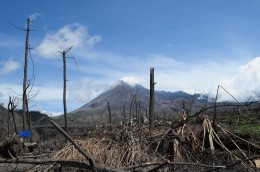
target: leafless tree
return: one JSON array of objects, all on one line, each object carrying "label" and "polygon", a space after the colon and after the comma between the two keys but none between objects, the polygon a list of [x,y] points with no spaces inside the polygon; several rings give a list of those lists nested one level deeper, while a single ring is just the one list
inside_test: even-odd
[{"label": "leafless tree", "polygon": [[152,68],[154,67],[150,68],[150,94],[149,109],[149,130],[151,131],[154,127],[154,118],[155,120],[154,111],[154,84],[155,86],[154,79],[154,68]]},{"label": "leafless tree", "polygon": [[109,101],[108,102],[108,111],[109,115],[108,113],[109,117],[109,123],[111,129],[112,126],[112,122],[111,113]]},{"label": "leafless tree", "polygon": [[[9,22],[10,24],[18,29],[26,32],[25,48],[24,65],[24,71],[23,84],[22,101],[22,105],[23,113],[22,117],[23,121],[23,130],[26,130],[28,127],[29,129],[30,131],[30,125],[29,127],[30,122],[29,113],[29,109],[28,104],[30,100],[28,100],[28,96],[33,97],[37,96],[35,95],[37,94],[31,95],[30,94],[32,90],[33,84],[30,83],[30,80],[27,79],[28,60],[28,56],[30,52],[29,37],[30,31],[34,31],[30,29],[30,25],[31,21],[29,17],[27,19],[27,25],[26,29],[19,27],[10,22]],[[35,77],[33,71],[33,83]],[[26,120],[27,122],[28,126],[27,128],[26,126]],[[31,85],[30,91],[28,92],[30,86]],[[31,59],[32,61],[32,58]],[[34,69],[34,66],[33,67]]]},{"label": "leafless tree", "polygon": [[[18,106],[18,102],[16,97],[13,97],[9,96],[9,100],[8,107],[9,117],[11,113],[13,121],[15,131],[16,135],[18,133],[15,119],[14,115],[14,111],[17,106]],[[8,121],[8,137],[9,135],[9,119]]]},{"label": "leafless tree", "polygon": [[66,57],[66,55],[72,48],[72,46],[66,50],[61,51],[63,52],[59,51],[57,51],[61,53],[61,57],[63,58],[63,101],[64,113],[65,129],[66,133],[68,131],[67,118],[67,111],[66,96],[66,81],[67,83],[66,74],[66,58],[70,58],[74,59],[74,61],[76,65],[77,67],[77,65],[76,61],[74,57]]}]

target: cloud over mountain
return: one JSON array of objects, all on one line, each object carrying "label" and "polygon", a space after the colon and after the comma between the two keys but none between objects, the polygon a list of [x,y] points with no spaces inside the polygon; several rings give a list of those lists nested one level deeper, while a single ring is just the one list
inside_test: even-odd
[{"label": "cloud over mountain", "polygon": [[[230,77],[226,77],[221,80],[220,84],[241,101],[246,101],[249,97],[253,96],[253,98],[258,99],[260,98],[260,71],[259,73],[260,65],[260,57],[256,57],[251,60],[247,63],[238,67],[236,74]],[[227,95],[222,95],[222,99],[231,99],[226,96]]]}]

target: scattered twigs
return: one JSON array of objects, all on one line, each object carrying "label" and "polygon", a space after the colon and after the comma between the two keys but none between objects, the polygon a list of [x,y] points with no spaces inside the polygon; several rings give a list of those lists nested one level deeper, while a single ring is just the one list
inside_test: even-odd
[{"label": "scattered twigs", "polygon": [[162,168],[168,165],[175,166],[175,165],[184,166],[194,166],[198,167],[213,168],[222,169],[220,168],[225,168],[225,166],[213,166],[204,164],[194,163],[178,162],[146,162],[148,163],[138,164],[140,165],[135,165],[124,168],[124,170],[130,170],[138,168],[142,168],[150,166],[160,166]]},{"label": "scattered twigs", "polygon": [[162,140],[172,131],[172,129],[168,129],[164,134],[160,140],[159,141],[157,145],[155,150],[154,151],[154,155],[156,153],[160,145]]},{"label": "scattered twigs", "polygon": [[7,150],[9,155],[12,159],[16,159],[15,158],[11,153],[9,150]]},{"label": "scattered twigs", "polygon": [[[223,166],[224,169],[228,169],[232,167],[241,163],[249,161],[260,158],[260,155],[252,157],[246,159],[242,159],[230,164]],[[220,169],[218,168],[214,168],[210,170],[207,170],[207,172],[218,170]]]},{"label": "scattered twigs", "polygon": [[243,162],[245,162],[260,158],[260,155],[252,157],[246,159],[242,159],[237,161],[236,162],[225,165],[211,165],[195,163],[177,162],[149,162],[141,164],[130,166],[123,169],[126,170],[132,170],[134,169],[147,167],[152,166],[158,166],[153,169],[148,171],[151,172],[156,168],[158,169],[157,167],[164,168],[164,167],[169,165],[172,166],[193,166],[206,168],[210,168],[212,169],[206,171],[213,171],[221,169],[228,169]]},{"label": "scattered twigs", "polygon": [[[127,125],[118,127],[112,126],[112,130],[104,126],[104,130],[89,137],[82,140],[74,140],[54,122],[50,120],[51,124],[68,140],[72,143],[59,150],[52,153],[52,160],[45,159],[44,157],[33,164],[39,164],[33,169],[34,171],[51,170],[60,167],[61,170],[66,167],[74,167],[81,168],[81,165],[66,165],[76,161],[83,164],[82,170],[103,171],[113,172],[126,171],[150,172],[159,171],[208,171],[221,170],[226,171],[235,169],[248,170],[254,170],[256,167],[249,161],[260,156],[250,158],[253,154],[245,152],[247,149],[235,138],[228,132],[224,129],[218,129],[220,133],[216,133],[212,126],[212,122],[208,116],[204,115],[197,120],[191,123],[185,123],[186,127],[181,131],[183,125],[177,128],[171,128],[159,127],[151,133],[147,127],[141,125],[129,126]],[[232,144],[232,140],[237,143],[236,147]],[[215,127],[220,127],[217,123]],[[233,146],[236,150],[233,152]],[[69,162],[65,165],[62,163]],[[244,151],[244,155],[240,154]],[[255,146],[254,144],[249,144]]]},{"label": "scattered twigs", "polygon": [[[237,144],[232,138],[228,136],[229,138],[232,142],[243,155],[245,158],[248,158],[246,154],[244,152]],[[219,127],[226,135],[227,133],[223,128],[222,130],[222,126],[221,128],[219,125]],[[250,160],[249,162],[253,165],[253,164]]]},{"label": "scattered twigs", "polygon": [[95,168],[94,166],[94,162],[90,156],[86,154],[86,153],[82,148],[78,146],[76,142],[63,130],[60,126],[50,119],[49,118],[50,123],[60,132],[61,132],[61,134],[69,140],[82,155],[89,161],[90,167],[91,165],[93,170]]},{"label": "scattered twigs", "polygon": [[86,169],[91,169],[89,164],[88,166],[87,164],[75,161],[70,161],[54,160],[43,160],[39,159],[41,160],[24,159],[4,159],[6,160],[0,159],[0,163],[14,163],[27,164],[44,165],[56,163],[59,163],[65,165],[63,166],[78,167]]}]

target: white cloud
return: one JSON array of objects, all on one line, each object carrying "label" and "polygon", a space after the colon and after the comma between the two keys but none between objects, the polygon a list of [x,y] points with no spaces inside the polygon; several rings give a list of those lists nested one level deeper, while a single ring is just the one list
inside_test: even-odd
[{"label": "white cloud", "polygon": [[[239,63],[237,62],[227,62],[223,64],[217,63],[213,61],[203,61],[191,63],[186,61],[178,61],[174,58],[163,54],[149,54],[145,56],[141,57],[135,56],[124,57],[117,54],[105,54],[96,52],[93,56],[96,58],[87,58],[87,62],[83,62],[79,63],[79,70],[84,73],[97,75],[100,80],[101,77],[104,81],[102,82],[114,82],[121,78],[130,83],[140,83],[149,89],[149,82],[150,68],[153,67],[155,68],[155,82],[157,82],[154,89],[159,90],[173,91],[184,90],[189,90],[189,92],[194,93],[195,88],[199,92],[208,92],[215,89],[219,83],[218,81],[225,76],[231,76],[235,71]],[[84,64],[88,64],[89,60],[92,65],[90,66]],[[97,80],[95,77],[93,80]]]},{"label": "white cloud", "polygon": [[19,62],[14,60],[10,58],[10,59],[6,61],[2,64],[0,64],[0,74],[8,74],[13,72],[20,68],[20,66]]},{"label": "white cloud", "polygon": [[[260,58],[256,58],[249,62],[239,59],[237,61],[226,59],[224,62],[220,61],[206,60],[194,62],[177,60],[173,57],[162,54],[149,54],[141,57],[137,56],[123,56],[118,54],[99,52],[93,51],[86,55],[89,58],[80,58],[79,69],[82,73],[94,75],[91,79],[94,81],[112,83],[116,82],[120,78],[121,78],[131,84],[141,83],[143,85],[147,88],[149,88],[149,77],[150,67],[155,67],[155,83],[156,81],[155,90],[178,91],[180,90],[185,91],[191,94],[198,93],[206,94],[207,93],[214,98],[216,94],[217,86],[221,85],[233,94],[240,100],[246,100],[254,93],[260,97],[260,92],[256,90],[260,87],[260,73],[256,73],[259,68],[260,70]],[[220,90],[219,100],[230,100],[230,96],[222,90]]]},{"label": "white cloud", "polygon": [[41,13],[35,12],[37,13],[34,13],[29,16],[31,21],[35,20],[39,17],[43,16],[43,14]]},{"label": "white cloud", "polygon": [[71,84],[69,87],[69,92],[68,90],[69,95],[69,99],[75,102],[82,103],[86,103],[97,96],[109,87],[108,84],[100,83],[96,83],[92,80],[88,78],[84,78],[84,79],[71,83]]},{"label": "white cloud", "polygon": [[[222,86],[227,90],[240,101],[245,101],[254,94],[254,98],[260,99],[260,89],[259,91],[260,85],[260,75],[259,71],[260,65],[260,57],[256,57],[245,64],[238,67],[237,70],[234,75],[229,77],[225,77],[220,80],[220,85]],[[232,98],[226,93],[222,90],[223,93],[221,95],[220,100],[226,100],[224,99],[232,100]]]},{"label": "white cloud", "polygon": [[50,117],[61,115],[64,113],[62,112],[56,112],[46,111],[42,110],[41,113],[48,115]]},{"label": "white cloud", "polygon": [[101,41],[102,37],[98,35],[91,36],[88,32],[86,26],[79,24],[76,23],[71,25],[67,25],[60,29],[56,32],[51,32],[47,34],[41,43],[36,49],[36,53],[37,51],[40,56],[47,58],[57,57],[58,56],[58,52],[56,51],[61,51],[65,50],[73,45],[73,49],[81,47],[85,45],[86,47],[84,48],[88,48],[91,47],[98,42]]},{"label": "white cloud", "polygon": [[52,86],[44,85],[46,86],[34,87],[34,90],[40,90],[36,98],[37,100],[42,101],[62,101],[63,95],[63,87],[53,86]]},{"label": "white cloud", "polygon": [[133,86],[137,84],[141,84],[143,81],[142,80],[137,78],[133,76],[126,76],[120,79],[121,80],[125,82],[128,83],[128,84]]},{"label": "white cloud", "polygon": [[96,36],[89,37],[86,41],[87,45],[92,47],[93,46],[98,42],[100,42],[102,39],[102,37],[98,35],[94,35]]}]

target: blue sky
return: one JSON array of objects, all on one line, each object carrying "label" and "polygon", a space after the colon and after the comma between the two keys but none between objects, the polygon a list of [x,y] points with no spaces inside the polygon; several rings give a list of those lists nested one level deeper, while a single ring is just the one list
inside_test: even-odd
[{"label": "blue sky", "polygon": [[[9,24],[9,21],[20,27],[25,27],[27,15],[32,18],[31,29],[35,30],[30,35],[31,56],[34,62],[36,79],[34,86],[34,91],[41,90],[31,105],[31,109],[43,111],[55,115],[63,112],[62,99],[63,78],[62,73],[62,60],[58,52],[73,46],[68,56],[77,58],[78,70],[73,60],[67,59],[68,99],[68,111],[74,110],[86,103],[121,79],[133,84],[138,83],[149,88],[149,67],[155,67],[156,90],[176,91],[181,90],[191,93],[207,93],[214,96],[218,85],[222,85],[239,100],[244,101],[253,95],[253,99],[257,100],[259,96],[260,80],[260,30],[260,10],[260,1],[256,0],[164,0],[108,0],[92,1],[78,0],[34,1],[30,0],[20,1],[11,0],[2,2],[0,9],[0,102],[6,105],[9,95],[20,94],[22,89],[25,33]],[[228,95],[222,91],[220,95],[220,100],[229,100]],[[32,76],[32,63],[29,62],[29,76]]]}]

